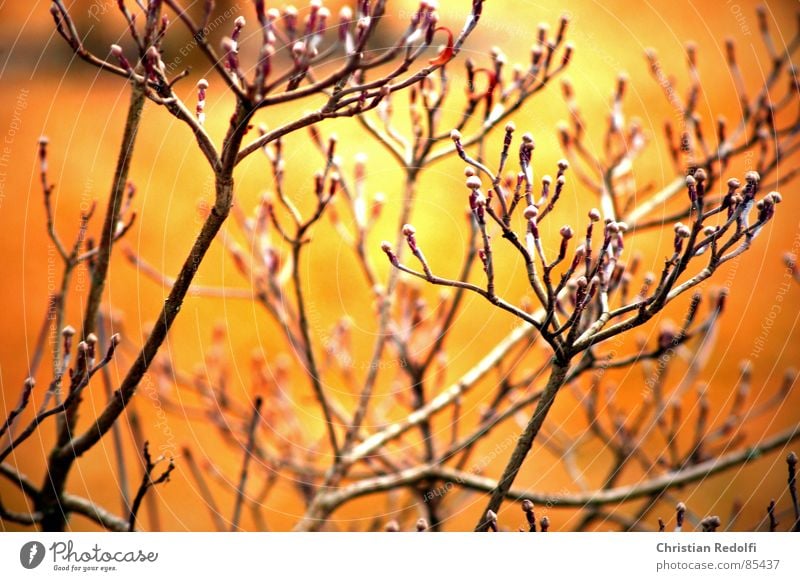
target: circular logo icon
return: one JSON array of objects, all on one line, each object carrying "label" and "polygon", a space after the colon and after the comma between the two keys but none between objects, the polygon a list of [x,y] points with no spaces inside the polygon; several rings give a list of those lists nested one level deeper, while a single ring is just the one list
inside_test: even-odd
[{"label": "circular logo icon", "polygon": [[24,544],[20,551],[20,562],[23,567],[27,569],[33,569],[39,566],[42,562],[46,553],[44,545],[37,541],[32,541]]}]

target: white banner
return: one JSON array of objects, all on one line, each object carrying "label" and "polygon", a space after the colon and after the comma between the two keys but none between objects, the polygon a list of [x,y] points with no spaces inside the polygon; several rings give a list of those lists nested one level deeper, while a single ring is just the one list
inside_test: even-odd
[{"label": "white banner", "polygon": [[0,579],[19,580],[86,578],[114,581],[153,579],[208,579],[231,581],[256,573],[258,579],[384,580],[475,579],[487,580],[544,579],[612,579],[616,580],[671,579],[743,579],[798,580],[800,573],[800,535],[788,533],[497,533],[312,533],[304,534],[282,533],[0,533]]}]

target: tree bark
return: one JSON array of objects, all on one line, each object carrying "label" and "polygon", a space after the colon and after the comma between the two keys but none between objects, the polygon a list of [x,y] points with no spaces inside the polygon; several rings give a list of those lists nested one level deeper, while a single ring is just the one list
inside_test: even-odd
[{"label": "tree bark", "polygon": [[554,402],[558,392],[564,384],[569,368],[569,362],[562,362],[554,359],[551,364],[551,372],[546,386],[535,410],[525,429],[520,436],[510,458],[485,510],[481,514],[480,519],[475,529],[476,532],[488,530],[489,522],[486,516],[489,511],[498,512],[520,469],[531,449],[534,441],[538,434]]}]

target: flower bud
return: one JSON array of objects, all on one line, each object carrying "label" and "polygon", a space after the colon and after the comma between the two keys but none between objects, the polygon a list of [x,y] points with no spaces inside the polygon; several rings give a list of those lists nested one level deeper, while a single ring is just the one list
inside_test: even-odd
[{"label": "flower bud", "polygon": [[679,222],[675,224],[674,229],[676,236],[680,238],[688,238],[691,233],[690,229],[682,223]]},{"label": "flower bud", "polygon": [[480,178],[476,175],[472,175],[467,178],[466,183],[467,187],[472,190],[476,190],[480,188],[482,184]]},{"label": "flower bud", "polygon": [[748,171],[745,175],[745,180],[750,184],[760,181],[760,176],[758,172],[754,171]]}]

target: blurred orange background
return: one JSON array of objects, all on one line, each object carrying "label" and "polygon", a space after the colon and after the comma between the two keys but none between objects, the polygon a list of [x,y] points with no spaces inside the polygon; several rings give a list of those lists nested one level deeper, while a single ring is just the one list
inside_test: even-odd
[{"label": "blurred orange background", "polygon": [[[95,198],[104,212],[129,98],[126,84],[74,59],[54,30],[46,1],[0,4],[0,129],[9,153],[0,181],[0,240],[4,271],[0,294],[0,389],[0,418],[15,405],[53,284],[59,284],[60,265],[49,250],[36,155],[39,135],[50,138],[50,178],[56,183],[55,212],[62,239],[73,239],[80,210]],[[594,140],[602,138],[617,73],[624,70],[632,77],[625,108],[629,117],[639,117],[653,142],[636,170],[637,182],[663,185],[674,177],[661,140],[662,122],[673,114],[657,83],[650,77],[643,51],[649,46],[658,50],[664,70],[675,73],[679,88],[687,87],[685,40],[697,42],[704,90],[699,111],[708,120],[721,114],[738,120],[734,84],[725,65],[723,38],[736,39],[745,79],[760,87],[766,59],[757,29],[754,1],[537,1],[487,2],[484,18],[465,51],[477,58],[499,45],[513,62],[526,63],[539,21],[555,25],[563,12],[571,14],[569,37],[576,50],[568,71]],[[706,288],[730,284],[731,294],[716,347],[701,378],[710,384],[712,402],[725,402],[737,379],[740,360],[753,359],[755,393],[764,385],[763,400],[778,387],[785,368],[798,364],[797,320],[800,309],[800,288],[792,287],[761,351],[753,357],[756,339],[784,277],[783,253],[800,249],[800,199],[794,182],[786,187],[776,221],[762,233],[751,251],[717,275]],[[137,222],[125,240],[141,257],[172,277],[178,270],[201,223],[197,208],[213,200],[213,178],[187,129],[162,110],[148,102],[132,168]],[[216,324],[227,328],[227,356],[235,383],[228,388],[245,402],[249,398],[250,355],[257,350],[271,363],[288,350],[279,329],[255,306],[244,301],[188,297],[165,348],[176,366],[190,371],[202,362]],[[376,325],[370,289],[362,285],[352,253],[325,219],[314,233],[303,275],[318,337],[345,315],[353,320],[356,362],[368,362]],[[460,264],[465,232],[462,162],[450,159],[425,172],[413,221],[432,266],[442,274],[454,274]],[[784,495],[785,469],[782,455],[772,455],[678,493],[700,513],[727,516],[735,499],[746,503],[741,526],[759,521],[770,498]],[[389,273],[378,246],[382,239],[394,240],[403,176],[390,157],[349,119],[320,127],[326,136],[334,130],[340,139],[339,152],[349,168],[356,152],[369,153],[368,192],[385,191],[388,204],[369,245],[382,279]],[[237,476],[242,454],[223,444],[211,428],[170,413],[163,424],[160,403],[140,392],[136,405],[152,448],[177,454],[184,444],[210,458],[231,481]],[[136,346],[161,307],[167,290],[138,274],[116,249],[103,301],[121,315],[126,340]],[[457,379],[511,329],[515,321],[479,299],[468,297],[449,342],[448,382]],[[537,142],[534,164],[539,175],[553,172],[561,154],[554,127],[568,116],[557,83],[529,102],[515,118],[517,128],[534,134]],[[212,524],[180,458],[171,482],[157,489],[163,530],[208,530]],[[116,513],[120,504],[111,443],[108,437],[76,464],[67,490],[89,497]],[[71,10],[93,46],[106,47],[123,33],[114,2],[110,1],[74,2]],[[306,191],[312,174],[323,162],[303,131],[285,139],[289,190]],[[227,125],[232,102],[202,60],[189,53],[194,81],[207,73],[211,82],[207,110],[209,132],[219,142]],[[249,212],[270,184],[266,160],[254,154],[236,173],[238,203]],[[264,515],[272,530],[288,530],[303,512],[302,500],[292,488],[283,484],[272,495]],[[217,242],[198,273],[199,284],[245,289],[246,284]],[[542,462],[556,462],[543,454],[521,473],[518,485],[553,492],[575,489],[563,468],[542,469]],[[39,484],[52,437],[52,426],[47,424],[11,460]],[[800,421],[796,392],[781,409],[749,428],[750,442]],[[767,2],[771,26],[783,45],[795,33],[797,2]],[[558,217],[575,225],[595,199],[573,180]],[[633,246],[644,253],[644,268],[659,271],[671,233],[662,241],[657,234],[637,238]],[[298,385],[296,402],[301,421],[323,433],[298,365],[291,372]],[[378,511],[369,497],[336,514],[343,522],[361,526]],[[77,327],[89,280],[77,273],[67,319]],[[440,2],[442,23],[458,29],[470,3],[466,1]],[[445,525],[457,531],[471,526],[483,501],[477,498]],[[391,25],[399,31],[416,2],[388,2]],[[99,384],[81,409],[82,426],[99,412],[105,398]],[[499,292],[512,299],[524,294],[524,279],[517,274],[500,279]],[[574,427],[581,423],[568,400],[556,405],[553,421]],[[0,480],[0,494],[8,507],[24,511],[25,503],[12,485]],[[634,402],[641,392],[641,380],[634,373],[623,382],[618,397]],[[233,504],[232,481],[212,484],[224,513]],[[256,119],[272,126],[294,111],[285,107]],[[550,510],[554,530],[567,526],[574,513]],[[121,357],[111,367],[115,380],[125,374],[130,357]],[[464,409],[478,408],[488,388],[475,391]],[[92,529],[94,525],[76,516],[71,523],[75,529]],[[180,93],[193,106],[193,80]],[[586,473],[592,483],[604,475],[599,465]],[[338,394],[349,408],[354,399],[344,386]],[[496,476],[503,467],[503,457],[492,464],[487,473]],[[487,149],[492,160],[500,139],[494,134]],[[487,449],[512,432],[497,431]],[[138,463],[130,462],[133,483],[140,478]],[[250,2],[240,2],[242,15],[251,16]],[[90,232],[98,234],[100,219],[96,215]],[[780,170],[783,174],[797,163],[790,159]],[[48,384],[45,364],[38,385]],[[439,289],[424,289],[434,301]],[[730,170],[741,178],[743,164]],[[656,327],[646,328],[652,343]]]}]

